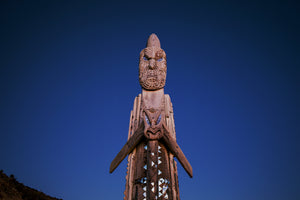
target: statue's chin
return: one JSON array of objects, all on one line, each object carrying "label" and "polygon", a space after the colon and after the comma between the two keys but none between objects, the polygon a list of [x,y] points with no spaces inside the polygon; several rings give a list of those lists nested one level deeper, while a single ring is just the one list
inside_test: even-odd
[{"label": "statue's chin", "polygon": [[157,90],[163,88],[165,85],[165,80],[163,79],[158,80],[157,77],[149,77],[145,80],[140,80],[140,85],[146,90]]}]

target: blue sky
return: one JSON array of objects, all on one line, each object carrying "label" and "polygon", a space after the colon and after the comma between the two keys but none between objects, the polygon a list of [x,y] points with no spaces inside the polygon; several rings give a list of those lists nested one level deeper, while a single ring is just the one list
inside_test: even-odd
[{"label": "blue sky", "polygon": [[109,174],[109,164],[127,140],[129,116],[135,97],[142,91],[138,82],[138,53],[145,47],[148,36],[152,33],[157,34],[167,55],[167,81],[164,93],[170,94],[173,103],[176,129],[178,142],[194,169],[194,176],[191,180],[180,165],[179,169],[180,199],[231,200],[265,200],[300,199],[300,156],[300,121],[299,4],[292,1],[250,1],[246,2],[200,1],[196,2],[184,1],[140,1],[136,2],[114,1],[107,3],[95,1],[4,1],[0,2],[1,31],[0,44],[0,96],[0,168],[7,174],[14,174],[18,181],[56,197],[71,200],[122,199],[125,186],[126,162],[122,162],[113,174]]}]

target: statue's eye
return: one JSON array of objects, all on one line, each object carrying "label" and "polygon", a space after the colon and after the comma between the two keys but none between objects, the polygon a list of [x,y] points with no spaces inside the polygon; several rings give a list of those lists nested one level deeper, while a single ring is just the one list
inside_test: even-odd
[{"label": "statue's eye", "polygon": [[160,61],[159,62],[163,60],[163,58],[160,58],[156,61]]},{"label": "statue's eye", "polygon": [[144,56],[143,59],[144,60],[148,60],[148,58]]},{"label": "statue's eye", "polygon": [[147,116],[148,115],[145,115],[145,119],[148,125],[151,125],[149,120]]},{"label": "statue's eye", "polygon": [[161,119],[161,115],[159,115],[159,116],[156,123],[158,125],[160,123]]}]

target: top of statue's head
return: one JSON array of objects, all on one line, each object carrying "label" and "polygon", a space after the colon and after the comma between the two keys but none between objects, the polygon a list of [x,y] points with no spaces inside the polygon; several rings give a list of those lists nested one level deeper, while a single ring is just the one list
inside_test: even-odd
[{"label": "top of statue's head", "polygon": [[152,33],[149,37],[147,42],[146,47],[154,47],[161,48],[160,42],[156,34]]}]

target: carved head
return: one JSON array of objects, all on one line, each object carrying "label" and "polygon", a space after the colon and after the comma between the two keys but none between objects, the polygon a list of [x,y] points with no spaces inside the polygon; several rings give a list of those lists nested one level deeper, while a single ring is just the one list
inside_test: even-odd
[{"label": "carved head", "polygon": [[139,82],[143,89],[148,90],[157,90],[162,88],[165,86],[166,78],[166,72],[167,68],[166,63],[166,55],[164,51],[160,46],[160,42],[158,38],[155,34],[151,34],[148,39],[146,48],[142,50],[140,54],[139,67]]},{"label": "carved head", "polygon": [[144,119],[144,136],[148,139],[152,140],[161,138],[163,133],[164,114],[159,110],[157,110],[152,108],[150,109],[145,109],[144,112],[143,121]]}]

